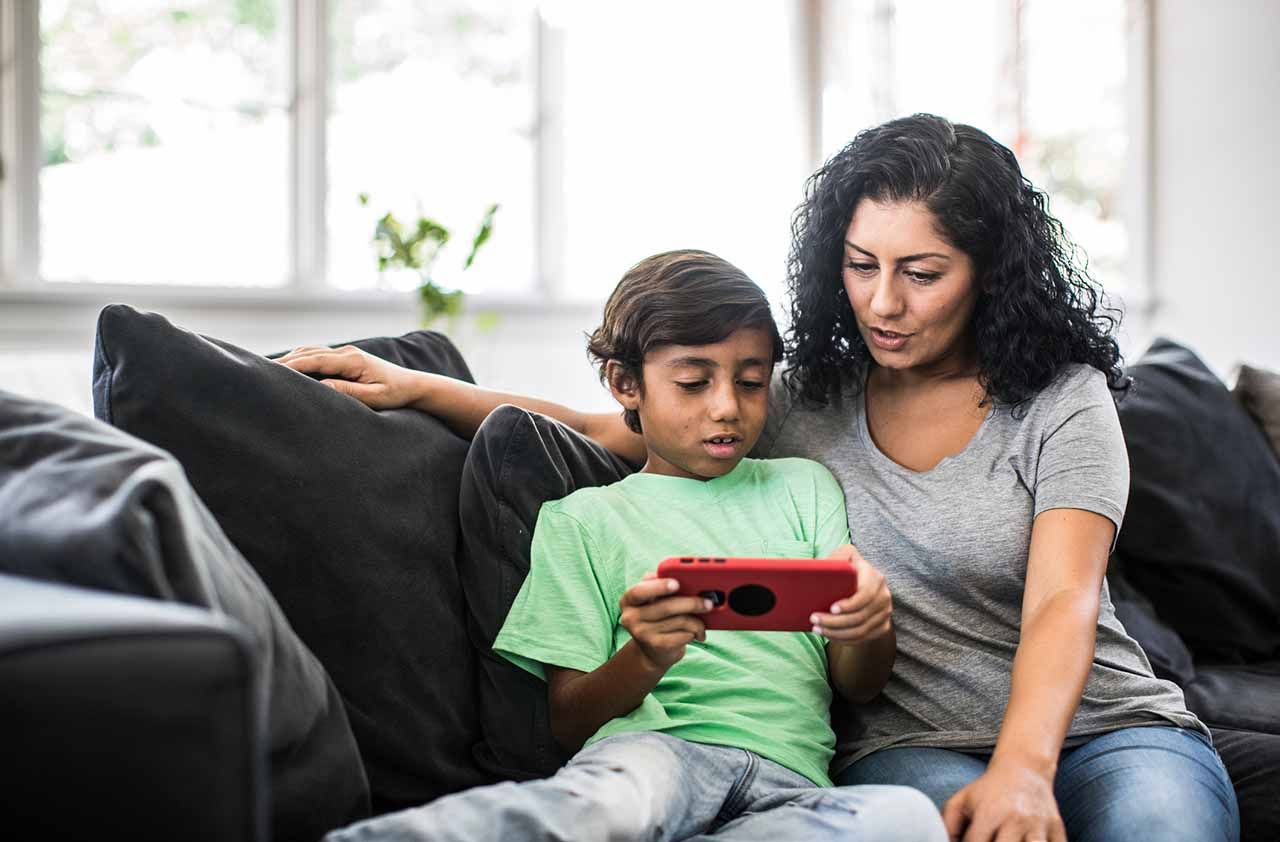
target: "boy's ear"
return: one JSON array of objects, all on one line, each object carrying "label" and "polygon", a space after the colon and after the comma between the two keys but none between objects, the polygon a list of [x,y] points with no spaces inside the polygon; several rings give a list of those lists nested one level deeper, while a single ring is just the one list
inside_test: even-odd
[{"label": "boy's ear", "polygon": [[631,410],[638,409],[642,394],[641,385],[635,374],[626,366],[618,360],[609,360],[605,367],[605,378],[612,395],[624,409]]}]

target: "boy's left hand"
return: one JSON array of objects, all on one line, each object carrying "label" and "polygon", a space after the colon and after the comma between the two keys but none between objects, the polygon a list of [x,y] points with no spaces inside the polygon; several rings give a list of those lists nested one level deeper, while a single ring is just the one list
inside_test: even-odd
[{"label": "boy's left hand", "polygon": [[831,553],[830,558],[848,560],[857,574],[856,590],[853,594],[833,604],[829,612],[811,614],[814,633],[822,634],[832,641],[858,643],[874,640],[888,633],[891,628],[892,598],[882,573],[867,561],[852,544],[845,544]]}]

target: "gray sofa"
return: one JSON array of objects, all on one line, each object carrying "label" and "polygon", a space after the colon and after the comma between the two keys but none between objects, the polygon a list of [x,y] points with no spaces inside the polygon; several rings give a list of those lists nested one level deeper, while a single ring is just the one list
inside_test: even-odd
[{"label": "gray sofa", "polygon": [[[13,748],[26,777],[14,826],[48,836],[126,835],[134,839],[307,839],[368,814],[412,805],[479,783],[549,774],[563,760],[550,737],[543,686],[489,653],[489,645],[527,569],[529,535],[541,501],[622,477],[633,468],[554,421],[509,407],[495,412],[470,443],[412,410],[378,413],[255,354],[183,330],[154,315],[114,306],[100,317],[94,393],[97,421],[0,392],[0,575],[0,741]],[[1188,687],[1189,704],[1211,725],[1241,799],[1246,840],[1274,842],[1280,831],[1280,687],[1272,651],[1230,664],[1202,639],[1187,640],[1146,540],[1167,530],[1166,513],[1144,511],[1138,481],[1112,583],[1118,610],[1160,671]],[[464,360],[439,333],[364,340],[365,348],[405,365],[470,379]],[[1121,411],[1127,437],[1142,437],[1143,414]],[[1267,476],[1251,479],[1252,494],[1272,493]],[[1272,453],[1276,496],[1280,502],[1280,465]],[[1279,539],[1259,565],[1277,562]],[[1145,394],[1160,405],[1155,384]]]}]

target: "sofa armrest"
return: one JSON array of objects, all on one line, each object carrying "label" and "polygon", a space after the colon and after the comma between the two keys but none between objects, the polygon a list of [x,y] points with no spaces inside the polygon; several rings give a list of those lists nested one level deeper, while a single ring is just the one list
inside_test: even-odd
[{"label": "sofa armrest", "polygon": [[29,838],[128,838],[138,840],[266,840],[267,821],[266,751],[263,737],[265,708],[256,653],[239,624],[201,609],[0,575],[0,737],[9,784],[6,788],[6,835],[18,828],[31,831]]}]

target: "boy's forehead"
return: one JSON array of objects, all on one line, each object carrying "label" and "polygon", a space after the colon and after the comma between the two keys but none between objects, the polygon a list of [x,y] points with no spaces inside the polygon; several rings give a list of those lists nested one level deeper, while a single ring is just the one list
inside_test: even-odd
[{"label": "boy's forehead", "polygon": [[747,364],[772,365],[773,355],[773,342],[771,334],[763,327],[738,328],[719,342],[697,345],[662,345],[649,352],[644,360],[646,364],[652,363],[665,366],[698,365],[741,366]]}]

